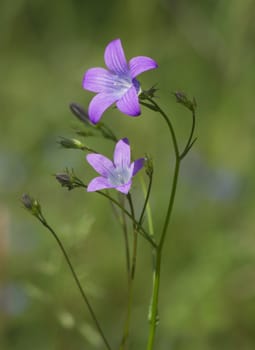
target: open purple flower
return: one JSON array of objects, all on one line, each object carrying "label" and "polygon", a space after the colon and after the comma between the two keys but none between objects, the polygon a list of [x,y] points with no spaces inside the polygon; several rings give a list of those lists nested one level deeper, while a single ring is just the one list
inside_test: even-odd
[{"label": "open purple flower", "polygon": [[158,67],[157,63],[151,58],[143,56],[134,57],[128,62],[127,62],[120,39],[116,39],[109,43],[105,49],[104,60],[108,70],[101,68],[90,68],[85,74],[83,80],[83,88],[98,94],[91,100],[88,111],[89,117],[92,123],[96,124],[100,119],[105,110],[115,103],[120,111],[130,116],[137,116],[141,114],[138,96],[141,91],[140,84],[136,79],[138,75],[148,70],[154,69]]},{"label": "open purple flower", "polygon": [[127,138],[125,138],[118,141],[115,147],[114,154],[114,158],[113,162],[104,156],[99,154],[88,154],[86,158],[88,162],[101,176],[95,178],[88,184],[87,191],[90,192],[96,191],[104,189],[113,188],[125,194],[129,192],[132,182],[132,177],[143,167],[144,163],[144,158],[141,158],[131,163],[131,155],[129,142]]}]

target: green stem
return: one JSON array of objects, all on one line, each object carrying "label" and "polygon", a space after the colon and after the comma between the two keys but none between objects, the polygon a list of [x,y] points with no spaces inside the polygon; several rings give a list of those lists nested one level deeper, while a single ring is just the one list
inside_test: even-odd
[{"label": "green stem", "polygon": [[47,222],[43,216],[41,217],[43,218],[38,218],[43,225],[51,232],[61,250],[68,265],[75,281],[78,288],[80,292],[84,302],[88,309],[97,329],[104,343],[106,348],[109,350],[111,350],[111,347],[108,342],[100,325],[95,314],[91,305],[82,287],[78,277],[75,271],[68,255],[61,241],[56,233]]},{"label": "green stem", "polygon": [[146,196],[142,210],[140,215],[139,222],[139,228],[142,224],[143,218],[147,207],[149,198],[151,191],[153,177],[153,173],[151,173],[151,175],[149,177],[149,183],[147,191]]},{"label": "green stem", "polygon": [[[140,222],[138,222],[138,226],[133,220],[133,250],[132,259],[131,276],[131,283],[133,282],[135,274],[136,264],[137,251],[138,237],[138,232],[140,224]],[[129,202],[131,214],[134,219],[135,219],[135,213],[131,195],[130,196],[130,192],[127,196]]]},{"label": "green stem", "polygon": [[[152,350],[154,345],[157,321],[158,311],[158,303],[160,282],[161,264],[163,247],[173,207],[176,191],[177,185],[181,159],[180,158],[179,149],[175,132],[171,122],[166,114],[151,97],[146,98],[152,105],[152,110],[159,112],[166,122],[170,132],[174,148],[175,156],[176,160],[172,185],[172,189],[170,195],[169,202],[165,219],[158,247],[155,250],[155,269],[153,273],[153,286],[152,299],[150,311],[150,325],[148,341],[147,346],[147,350]],[[150,107],[147,105],[148,109]]]},{"label": "green stem", "polygon": [[[154,230],[152,216],[151,210],[149,202],[148,201],[146,208],[147,218],[148,226],[148,230],[150,237],[154,238]],[[145,196],[147,192],[144,179],[141,176],[141,183],[144,194]]]},{"label": "green stem", "polygon": [[[133,296],[133,283],[135,275],[136,263],[137,253],[138,237],[138,233],[139,227],[141,227],[143,219],[148,202],[151,190],[152,182],[152,174],[149,179],[149,183],[143,207],[140,216],[138,223],[138,225],[133,225],[134,233],[133,247],[132,266],[130,280],[128,292],[128,303],[127,316],[125,324],[123,336],[121,345],[120,350],[121,350],[125,349],[125,345],[129,334],[131,311]],[[129,200],[132,216],[135,215],[133,206],[131,196],[128,197]]]},{"label": "green stem", "polygon": [[[128,230],[125,213],[121,210],[121,215],[119,215],[119,213],[117,210],[117,209],[114,204],[110,200],[110,204],[112,208],[114,216],[119,222],[122,228],[123,232],[125,249],[126,262],[127,274],[127,275],[129,279],[130,269],[130,256],[129,245]],[[119,201],[124,209],[124,203],[125,197],[119,195],[120,198]]]},{"label": "green stem", "polygon": [[164,227],[162,233],[159,245],[156,251],[156,255],[155,268],[153,282],[153,289],[151,309],[150,316],[150,327],[148,341],[147,346],[147,350],[152,350],[154,345],[155,336],[157,321],[158,299],[159,295],[160,279],[161,266],[162,254],[163,246],[165,238],[170,217],[172,212],[174,201],[176,191],[179,172],[180,165],[180,161],[178,158],[176,161],[174,176],[170,200]]},{"label": "green stem", "polygon": [[132,215],[113,198],[107,194],[103,192],[99,191],[96,193],[98,193],[112,201],[115,204],[132,220],[133,224],[134,225],[139,228],[138,233],[142,234],[142,235],[152,246],[156,247],[156,244],[147,232],[143,229]]},{"label": "green stem", "polygon": [[[152,98],[148,97],[147,98],[154,107],[154,111],[158,111],[162,116],[166,122],[168,126],[172,139],[174,147],[174,151],[177,159],[178,157],[179,159],[179,150],[177,140],[173,126],[170,120],[166,114],[160,107]],[[147,104],[147,108],[149,108],[148,106]]]},{"label": "green stem", "polygon": [[118,140],[117,138],[111,129],[105,124],[101,122],[98,127],[99,127],[99,130],[100,128],[103,134],[104,135],[108,138],[115,142]]},{"label": "green stem", "polygon": [[131,215],[134,219],[133,224],[133,245],[132,260],[132,264],[130,273],[128,277],[128,293],[127,310],[126,319],[125,321],[123,334],[121,343],[120,348],[120,350],[124,350],[126,347],[127,342],[129,334],[132,305],[133,299],[133,283],[135,275],[136,263],[137,251],[138,235],[137,226],[135,218],[135,213],[132,198],[130,194],[130,192],[127,196],[127,198],[129,203]]},{"label": "green stem", "polygon": [[[135,225],[140,228],[139,229],[138,233],[139,233],[155,248],[157,247],[156,243],[154,241],[150,236],[144,229],[143,227],[139,226],[139,224],[131,214],[116,200],[106,193],[101,191],[99,191],[95,192],[107,198],[117,206],[130,218],[133,223],[133,225]],[[86,188],[88,187],[83,183],[82,183],[80,179],[80,185],[78,186]]]},{"label": "green stem", "polygon": [[131,278],[131,276],[129,276],[128,294],[127,307],[127,312],[124,327],[122,339],[119,350],[124,350],[126,347],[127,340],[129,335],[130,321],[131,317],[131,313],[133,298],[133,284]]},{"label": "green stem", "polygon": [[190,134],[188,140],[184,149],[180,156],[181,159],[185,157],[185,156],[188,152],[193,144],[195,142],[196,138],[192,141],[194,133],[196,121],[196,115],[194,109],[192,112],[192,124]]},{"label": "green stem", "polygon": [[[128,282],[129,284],[130,266],[130,253],[129,244],[128,229],[126,221],[126,217],[124,212],[122,210],[121,212],[122,216],[122,220],[123,224],[122,223],[123,228],[124,238],[125,248],[126,260],[127,274],[128,278]],[[124,204],[123,202],[123,206],[124,208]]]}]

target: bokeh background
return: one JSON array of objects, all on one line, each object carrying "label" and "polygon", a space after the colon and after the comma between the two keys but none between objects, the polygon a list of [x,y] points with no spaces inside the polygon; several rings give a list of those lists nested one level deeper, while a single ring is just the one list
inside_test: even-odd
[{"label": "bokeh background", "polygon": [[[94,176],[81,151],[62,150],[56,142],[59,136],[73,137],[81,126],[69,111],[69,103],[75,101],[86,107],[93,95],[81,88],[81,80],[87,68],[102,65],[105,45],[114,38],[121,38],[127,57],[146,55],[155,58],[161,67],[140,77],[144,89],[158,83],[158,101],[170,114],[181,144],[185,144],[191,121],[189,113],[176,103],[171,93],[176,90],[185,91],[190,97],[195,96],[198,104],[197,143],[183,163],[174,212],[165,246],[159,307],[160,319],[155,348],[159,350],[250,350],[255,348],[255,256],[254,191],[255,107],[254,102],[255,80],[255,29],[254,20],[255,4],[253,0],[201,0],[99,1],[65,0],[60,1],[36,0],[2,0],[0,4],[0,102],[1,106],[0,125],[0,350],[54,350],[103,349],[88,312],[84,308],[79,294],[56,243],[38,222],[24,210],[20,202],[21,193],[27,192],[39,199],[48,220],[57,231],[66,247],[114,349],[118,348],[125,314],[126,296],[125,258],[122,233],[109,204],[104,198],[81,190],[67,191],[56,183],[53,174],[71,167],[86,183]],[[164,122],[159,116],[145,110],[140,118],[129,118],[112,109],[105,113],[104,120],[121,137],[129,136],[135,158],[147,152],[153,156],[155,168],[155,178],[151,201],[156,235],[160,231],[169,192],[174,158]],[[148,244],[140,239],[130,345],[131,349],[145,349],[148,332],[147,313],[151,290],[151,253]],[[110,142],[99,138],[86,140],[89,145],[110,156],[114,147]],[[137,211],[141,205],[143,197],[138,175],[133,190]]]}]

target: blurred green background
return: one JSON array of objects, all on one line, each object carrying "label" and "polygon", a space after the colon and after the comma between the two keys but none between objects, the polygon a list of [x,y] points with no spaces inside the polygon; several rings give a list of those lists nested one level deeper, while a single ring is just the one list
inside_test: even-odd
[{"label": "blurred green background", "polygon": [[[69,103],[75,101],[86,107],[93,95],[81,88],[82,75],[90,67],[103,65],[103,54],[106,44],[114,38],[121,38],[128,59],[138,55],[152,56],[159,64],[159,69],[144,74],[139,79],[145,89],[158,82],[158,101],[171,115],[181,144],[185,144],[191,122],[189,113],[176,103],[171,93],[178,89],[198,99],[198,141],[183,163],[174,212],[165,246],[159,307],[160,319],[155,350],[249,350],[255,348],[255,280],[254,191],[255,107],[254,102],[255,80],[255,27],[254,22],[255,2],[251,0],[207,0],[93,1],[71,0],[54,1],[40,0],[2,0],[0,4],[0,101],[1,105],[0,128],[0,350],[54,350],[103,349],[88,312],[84,310],[80,296],[59,250],[49,233],[23,209],[19,199],[24,192],[28,192],[40,200],[47,219],[58,232],[65,245],[114,349],[118,348],[125,314],[126,296],[125,258],[122,233],[107,201],[96,194],[78,190],[68,192],[57,184],[52,174],[70,167],[87,183],[94,175],[81,152],[62,149],[55,143],[59,136],[73,136],[80,125],[69,111]],[[103,119],[121,137],[128,136],[132,145],[134,158],[142,156],[146,152],[154,156],[155,178],[151,202],[156,234],[160,231],[169,190],[174,157],[164,122],[159,116],[145,110],[140,118],[129,118],[112,109],[106,112]],[[151,258],[149,245],[140,239],[130,345],[131,350],[145,349],[148,332],[147,313],[151,290]],[[110,142],[96,138],[86,142],[110,157],[113,146]],[[143,202],[138,175],[133,190],[138,210]]]}]

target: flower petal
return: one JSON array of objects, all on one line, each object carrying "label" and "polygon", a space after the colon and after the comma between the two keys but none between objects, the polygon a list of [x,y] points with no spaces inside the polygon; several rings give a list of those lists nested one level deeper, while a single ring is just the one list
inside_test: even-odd
[{"label": "flower petal", "polygon": [[116,96],[112,94],[111,94],[100,93],[95,96],[94,96],[89,105],[88,111],[89,117],[91,122],[95,124],[101,119],[102,115],[106,109],[110,107],[115,101],[116,103]]},{"label": "flower petal", "polygon": [[131,155],[129,142],[127,138],[126,138],[119,140],[115,147],[114,154],[114,164],[117,168],[126,169],[124,168],[129,168]]},{"label": "flower petal", "polygon": [[141,169],[144,165],[144,160],[145,162],[144,158],[141,158],[136,160],[131,164],[134,164],[133,173],[132,175],[134,176],[140,169],[141,171]]},{"label": "flower petal", "polygon": [[120,192],[125,193],[123,194],[128,194],[129,191],[131,187],[132,182],[130,180],[130,182],[124,185],[116,187],[114,188]]},{"label": "flower petal", "polygon": [[133,57],[129,62],[129,66],[132,79],[139,75],[140,74],[148,70],[154,69],[158,67],[158,65],[154,60],[149,57],[143,56]]},{"label": "flower petal", "polygon": [[116,104],[118,108],[121,112],[130,116],[137,116],[141,114],[141,111],[138,98],[137,92],[135,86],[133,86],[129,89],[128,89],[126,93],[118,100]]},{"label": "flower petal", "polygon": [[88,162],[100,175],[104,177],[108,177],[109,173],[114,169],[114,166],[111,160],[110,160],[106,157],[100,154],[88,154],[86,157],[86,158]]},{"label": "flower petal", "polygon": [[110,93],[112,90],[113,84],[114,86],[113,76],[110,72],[103,68],[98,67],[100,68],[92,68],[87,70],[84,76],[83,81],[83,88],[90,91],[97,93],[106,92],[107,94],[108,90]]},{"label": "flower petal", "polygon": [[104,189],[111,188],[113,187],[108,183],[108,182],[106,178],[102,177],[96,177],[89,183],[87,188],[87,192],[92,192]]},{"label": "flower petal", "polygon": [[115,39],[117,40],[114,40],[108,44],[105,50],[104,57],[105,63],[109,70],[114,73],[119,75],[120,74],[125,74],[129,71],[125,55],[122,47],[121,40],[119,39]]}]

